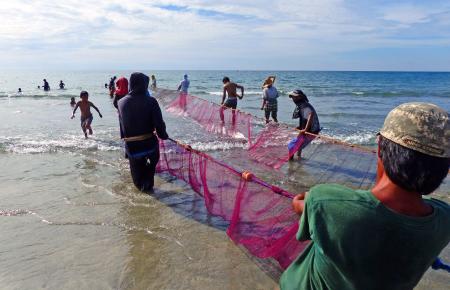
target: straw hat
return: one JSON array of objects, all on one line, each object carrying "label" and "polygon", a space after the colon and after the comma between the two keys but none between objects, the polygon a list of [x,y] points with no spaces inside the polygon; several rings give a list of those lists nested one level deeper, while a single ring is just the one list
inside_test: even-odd
[{"label": "straw hat", "polygon": [[266,88],[272,85],[273,85],[274,80],[275,78],[271,76],[269,77],[265,80],[263,84],[263,88]]}]

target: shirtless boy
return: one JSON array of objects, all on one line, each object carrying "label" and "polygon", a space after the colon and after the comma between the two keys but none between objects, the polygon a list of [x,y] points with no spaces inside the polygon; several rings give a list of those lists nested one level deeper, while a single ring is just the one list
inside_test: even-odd
[{"label": "shirtless boy", "polygon": [[[233,124],[234,122],[235,117],[234,115],[234,111],[237,107],[237,98],[242,99],[244,95],[244,87],[235,83],[230,81],[229,77],[224,77],[223,80],[223,90],[222,103],[221,101],[222,108],[220,112],[220,116],[222,121],[224,121],[224,116],[223,112],[226,108],[230,108],[233,109]],[[237,89],[241,89],[241,95],[237,95]],[[226,95],[227,96],[228,96],[226,100],[225,102]]]},{"label": "shirtless boy", "polygon": [[85,136],[85,138],[88,138],[87,131],[88,129],[89,135],[92,135],[93,131],[92,130],[91,125],[93,118],[93,116],[90,110],[90,107],[93,107],[98,113],[101,119],[102,115],[99,110],[92,102],[88,101],[88,92],[83,90],[80,94],[81,101],[78,101],[73,111],[71,118],[72,120],[75,116],[75,112],[79,106],[81,113],[80,122],[81,120],[81,127]]},{"label": "shirtless boy", "polygon": [[[230,81],[229,77],[224,77],[223,80],[223,95],[221,105],[223,105],[228,108],[236,109],[237,105],[237,98],[242,99],[244,95],[244,87]],[[237,89],[241,89],[241,95],[237,95]],[[228,95],[228,97],[225,102],[226,95]]]}]

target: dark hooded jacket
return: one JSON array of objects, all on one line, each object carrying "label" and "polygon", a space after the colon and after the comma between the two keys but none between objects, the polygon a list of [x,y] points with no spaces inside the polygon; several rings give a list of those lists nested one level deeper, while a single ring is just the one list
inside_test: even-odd
[{"label": "dark hooded jacket", "polygon": [[[129,94],[119,100],[118,105],[120,128],[121,138],[128,137],[133,137],[152,133],[156,130],[158,137],[164,140],[168,138],[165,124],[163,120],[161,110],[158,103],[155,98],[148,96],[147,91],[148,93],[149,78],[145,75],[141,73],[133,73],[130,78],[130,90]],[[155,135],[152,137],[142,141],[126,142],[126,151],[129,156],[146,154],[144,152],[151,152],[158,149],[158,141]]]}]

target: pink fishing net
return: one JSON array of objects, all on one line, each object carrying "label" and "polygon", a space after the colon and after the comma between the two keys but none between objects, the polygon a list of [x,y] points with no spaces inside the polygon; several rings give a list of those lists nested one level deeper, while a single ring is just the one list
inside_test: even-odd
[{"label": "pink fishing net", "polygon": [[260,258],[275,258],[283,268],[286,268],[307,244],[296,241],[295,236],[298,226],[299,217],[291,210],[291,199],[294,195],[286,191],[266,183],[257,177],[249,179],[243,178],[241,173],[232,167],[205,154],[191,149],[171,141],[160,141],[161,158],[157,168],[159,172],[166,172],[190,184],[194,190],[204,198],[206,208],[210,214],[220,216],[229,223],[227,233],[233,241],[244,246],[254,255]]},{"label": "pink fishing net", "polygon": [[[166,172],[190,184],[194,191],[204,198],[205,206],[209,213],[221,217],[229,223],[227,233],[232,240],[248,249],[250,253],[260,258],[272,258],[277,260],[283,268],[287,267],[305,247],[307,243],[301,243],[295,239],[299,218],[290,207],[293,194],[269,184],[258,178],[247,179],[242,177],[242,173],[234,167],[208,155],[172,141],[161,141],[161,155],[158,167],[159,172]],[[298,164],[294,163],[289,166],[286,173],[290,181],[294,177],[297,190],[306,190],[316,183],[338,183],[354,188],[369,188],[375,178],[376,160],[375,155],[371,152],[341,144],[323,136],[302,135],[298,138],[298,131],[285,125],[272,124],[263,128],[252,143],[252,126],[258,122],[256,117],[238,111],[224,110],[220,106],[192,96],[162,89],[157,96],[168,111],[179,116],[186,116],[196,121],[209,132],[249,140],[248,152],[243,151],[227,161],[244,168],[250,164],[253,170],[259,172],[267,172],[266,177],[273,176],[272,168],[279,168],[284,164],[301,148],[303,160]]]},{"label": "pink fishing net", "polygon": [[246,141],[251,145],[252,133],[252,128],[251,123],[252,119],[252,115],[236,110],[230,109],[208,101],[183,93],[178,93],[178,97],[174,99],[171,103],[166,106],[166,110],[171,113],[180,116],[185,116],[193,119],[203,126],[208,132],[228,136]]},{"label": "pink fishing net", "polygon": [[305,135],[297,136],[300,134],[296,130],[282,125],[274,124],[269,124],[258,135],[255,142],[249,148],[249,156],[261,163],[274,168],[277,169],[283,165],[298,151],[303,147],[310,143],[315,137],[310,135]]}]

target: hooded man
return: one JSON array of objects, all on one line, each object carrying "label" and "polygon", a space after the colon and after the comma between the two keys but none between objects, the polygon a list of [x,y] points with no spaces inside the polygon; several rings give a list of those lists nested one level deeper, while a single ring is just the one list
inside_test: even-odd
[{"label": "hooded man", "polygon": [[152,192],[154,183],[155,168],[159,160],[159,146],[157,136],[164,140],[168,139],[166,128],[159,105],[155,98],[148,96],[149,77],[141,73],[133,73],[130,78],[130,90],[129,94],[119,100],[118,105],[120,128],[121,137],[125,142],[126,155],[129,159],[130,169],[133,181],[136,187],[141,191]]},{"label": "hooded man", "polygon": [[118,108],[117,102],[123,97],[128,94],[128,81],[125,77],[121,77],[117,80],[116,85],[116,90],[115,90],[113,103],[114,107]]},{"label": "hooded man", "polygon": [[436,105],[425,103],[405,103],[392,110],[386,118],[378,139],[377,178],[375,185],[371,190],[355,190],[336,184],[323,184],[312,187],[309,192],[298,195],[292,200],[295,213],[301,214],[300,225],[297,235],[299,241],[311,240],[310,244],[285,271],[280,280],[281,290],[296,289],[361,289],[370,290],[385,289],[396,290],[413,289],[427,270],[450,241],[450,206],[443,201],[431,198],[422,198],[436,190],[447,176],[450,162],[450,124],[448,113]]}]

